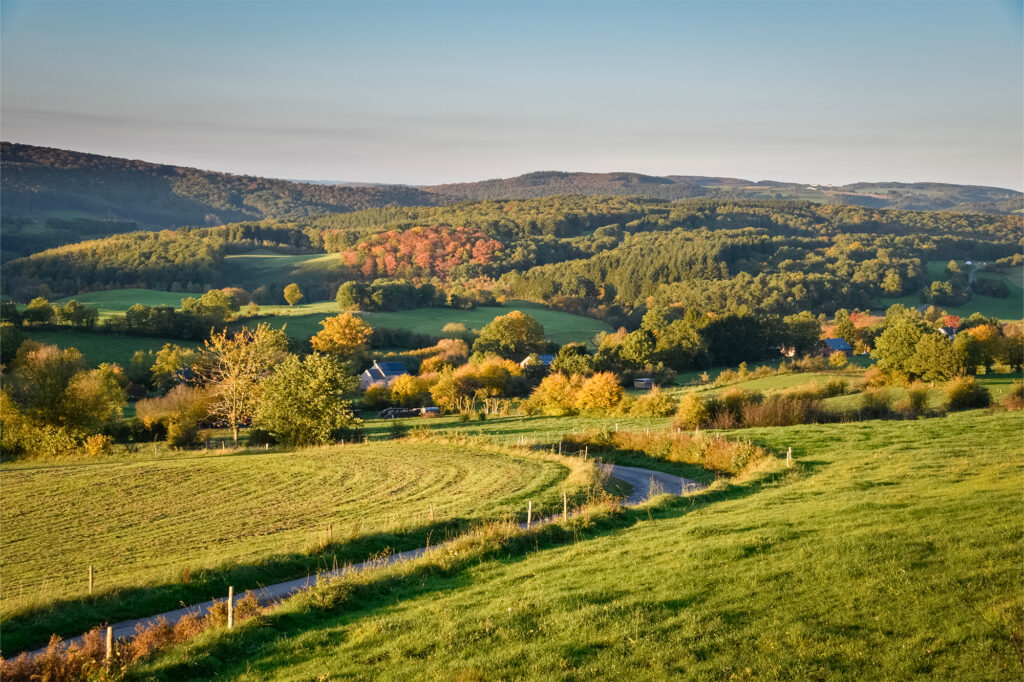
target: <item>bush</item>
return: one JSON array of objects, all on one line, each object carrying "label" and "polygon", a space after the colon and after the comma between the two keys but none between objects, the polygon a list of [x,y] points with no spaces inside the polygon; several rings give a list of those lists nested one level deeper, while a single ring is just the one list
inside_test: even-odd
[{"label": "bush", "polygon": [[746,427],[779,426],[787,426],[818,422],[822,411],[819,400],[781,395],[776,395],[760,403],[751,403],[744,406],[742,410],[742,425]]},{"label": "bush", "polygon": [[277,441],[273,434],[265,430],[257,428],[252,428],[249,433],[247,442],[249,446],[258,446],[275,445]]},{"label": "bush", "polygon": [[718,396],[721,411],[731,413],[738,421],[741,417],[742,413],[744,407],[749,404],[759,403],[763,398],[762,393],[755,391],[747,391],[737,388],[732,388],[724,391]]},{"label": "bush", "polygon": [[679,406],[672,424],[673,428],[690,430],[707,426],[711,418],[711,414],[707,403],[702,396],[695,392],[688,392],[683,395],[679,402]]},{"label": "bush", "polygon": [[908,387],[906,400],[902,404],[902,411],[911,416],[916,416],[924,413],[927,409],[929,390],[928,386],[920,382],[914,382]]},{"label": "bush", "polygon": [[947,383],[945,388],[946,400],[945,407],[951,411],[988,407],[991,403],[991,395],[987,388],[978,383],[973,377],[960,377]]},{"label": "bush", "polygon": [[383,383],[376,383],[369,386],[365,392],[363,398],[364,404],[371,409],[380,409],[391,405],[391,397],[389,387]]},{"label": "bush", "polygon": [[676,411],[677,403],[675,399],[661,390],[660,387],[655,387],[649,392],[639,397],[630,408],[630,415],[644,417],[665,417],[670,416]]},{"label": "bush", "polygon": [[584,381],[576,397],[576,407],[582,411],[598,412],[611,410],[617,406],[624,396],[623,390],[615,374],[611,372],[598,372]]},{"label": "bush", "polygon": [[92,456],[96,456],[110,454],[113,440],[110,436],[99,434],[95,434],[86,438],[83,444],[84,449],[87,455]]},{"label": "bush", "polygon": [[842,351],[836,351],[831,353],[829,357],[828,363],[831,368],[838,369],[842,369],[846,367],[849,361],[847,355]]},{"label": "bush", "polygon": [[889,391],[883,388],[872,388],[864,391],[860,394],[860,402],[859,409],[863,418],[883,418],[889,416],[891,412],[892,397]]},{"label": "bush", "polygon": [[200,445],[198,424],[193,421],[186,422],[172,421],[167,425],[167,441],[170,446],[177,448],[188,448]]}]

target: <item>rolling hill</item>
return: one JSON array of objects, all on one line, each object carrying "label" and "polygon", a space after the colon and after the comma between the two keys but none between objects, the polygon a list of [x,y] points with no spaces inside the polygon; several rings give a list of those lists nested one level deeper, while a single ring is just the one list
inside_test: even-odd
[{"label": "rolling hill", "polygon": [[702,197],[732,200],[800,200],[826,204],[843,204],[882,208],[1006,214],[1022,210],[1024,194],[1009,189],[936,183],[866,182],[833,186],[709,176],[657,176],[631,172],[596,173],[541,171],[510,178],[417,187],[363,183],[301,182],[218,172],[7,142],[0,146],[2,237],[0,245],[5,260],[66,244],[141,229],[153,230],[186,226],[210,226],[233,222],[274,218],[292,219],[390,206],[433,206],[487,199],[531,199],[558,195],[631,196],[674,201]]}]

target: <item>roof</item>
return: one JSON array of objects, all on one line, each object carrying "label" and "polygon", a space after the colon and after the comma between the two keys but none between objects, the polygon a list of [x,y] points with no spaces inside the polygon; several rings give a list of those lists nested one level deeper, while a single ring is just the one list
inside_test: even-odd
[{"label": "roof", "polygon": [[853,347],[846,341],[840,338],[830,338],[824,340],[824,344],[833,350],[838,351],[852,351]]},{"label": "roof", "polygon": [[378,369],[383,374],[389,376],[397,376],[409,373],[403,363],[399,362],[374,362],[374,368]]},{"label": "roof", "polygon": [[[549,354],[537,354],[537,364],[545,366],[550,366],[555,358],[555,355]],[[533,355],[525,357],[520,363],[520,366],[525,367],[531,363],[531,359]]]},{"label": "roof", "polygon": [[939,333],[941,333],[951,339],[956,336],[956,330],[952,327],[948,326],[944,326],[937,329]]}]

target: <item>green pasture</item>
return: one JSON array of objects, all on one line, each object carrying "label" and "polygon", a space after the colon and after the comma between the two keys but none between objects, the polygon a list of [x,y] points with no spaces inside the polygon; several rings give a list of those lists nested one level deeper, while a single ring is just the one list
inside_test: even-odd
[{"label": "green pasture", "polygon": [[[1005,321],[1021,320],[1024,316],[1024,267],[1015,267],[1001,273],[977,272],[976,277],[980,279],[992,279],[1001,280],[1007,283],[1010,293],[1007,298],[999,298],[975,294],[965,306],[942,306],[948,313],[962,317],[967,317],[976,312],[989,316],[993,316]],[[914,309],[922,304],[917,292],[900,297],[881,299],[882,310],[898,303]],[[927,268],[932,281],[941,281],[946,279],[945,268],[949,261],[928,261]],[[961,268],[965,268],[964,261],[958,261]]]},{"label": "green pasture", "polygon": [[24,334],[27,339],[46,344],[54,344],[62,348],[75,347],[82,353],[87,365],[93,367],[103,363],[115,363],[126,366],[136,350],[157,351],[169,342],[184,347],[193,347],[200,345],[195,342],[179,339],[132,336],[84,332],[71,329],[45,330],[24,329]]},{"label": "green pasture", "polygon": [[138,679],[494,679],[1020,679],[1022,603],[1020,549],[1024,520],[1020,513],[1022,464],[1020,413],[973,411],[938,419],[751,429],[733,434],[781,452],[792,446],[796,467],[717,486],[713,492],[684,499],[660,499],[609,524],[579,530],[564,544],[526,543],[453,570],[386,578],[333,608],[319,608],[308,598],[230,633],[219,629],[160,655],[133,672]]}]

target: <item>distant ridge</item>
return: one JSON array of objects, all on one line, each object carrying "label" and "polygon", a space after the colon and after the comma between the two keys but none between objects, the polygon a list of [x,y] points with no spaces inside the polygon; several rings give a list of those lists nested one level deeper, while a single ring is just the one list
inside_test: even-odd
[{"label": "distant ridge", "polygon": [[859,182],[841,186],[815,185],[724,177],[680,175],[657,176],[633,172],[592,173],[543,170],[509,178],[415,187],[325,180],[294,181],[226,173],[2,141],[0,145],[0,252],[4,261],[64,244],[135,230],[218,225],[249,220],[288,219],[393,206],[435,206],[466,201],[541,198],[555,195],[632,196],[671,200],[705,197],[729,200],[794,200],[884,208],[1006,214],[1022,210],[1024,194],[1008,189],[940,183]]}]

